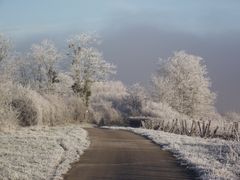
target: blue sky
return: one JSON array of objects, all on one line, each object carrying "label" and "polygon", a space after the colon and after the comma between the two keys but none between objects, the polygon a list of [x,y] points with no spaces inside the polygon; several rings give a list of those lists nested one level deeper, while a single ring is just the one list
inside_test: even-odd
[{"label": "blue sky", "polygon": [[117,78],[128,84],[132,84],[136,82],[148,83],[151,75],[156,68],[156,63],[159,57],[165,58],[171,55],[173,51],[180,50],[185,50],[190,53],[204,57],[213,86],[213,90],[217,92],[218,96],[217,106],[220,111],[236,110],[240,112],[240,73],[239,69],[240,65],[240,0],[90,0],[86,1],[80,0],[0,0],[0,31],[6,34],[11,38],[15,45],[15,50],[28,50],[32,43],[36,43],[45,37],[54,40],[59,47],[64,48],[66,44],[67,37],[78,32],[87,31],[96,32],[103,37],[103,42],[99,49],[103,51],[106,59],[116,64],[118,68]]},{"label": "blue sky", "polygon": [[42,33],[51,32],[84,31],[111,32],[111,29],[116,30],[132,24],[147,24],[156,26],[167,31],[180,31],[188,33],[192,33],[198,35],[204,35],[210,33],[223,33],[231,31],[240,31],[240,25],[239,21],[240,17],[240,0],[203,0],[199,1],[195,0],[150,0],[146,1],[140,0],[90,0],[86,1],[78,0],[0,0],[0,30],[14,36],[18,37]]}]

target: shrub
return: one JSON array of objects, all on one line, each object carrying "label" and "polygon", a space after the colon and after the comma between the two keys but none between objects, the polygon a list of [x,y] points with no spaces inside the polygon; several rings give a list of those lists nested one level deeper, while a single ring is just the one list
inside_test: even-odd
[{"label": "shrub", "polygon": [[118,125],[123,124],[123,119],[120,113],[113,108],[112,106],[112,102],[106,101],[101,101],[101,103],[97,103],[92,105],[92,106],[94,110],[93,117],[96,124],[103,125]]},{"label": "shrub", "polygon": [[168,104],[164,103],[158,103],[150,101],[148,101],[143,107],[142,114],[145,116],[154,117],[162,120],[166,120],[181,119],[187,116],[185,116],[172,109]]},{"label": "shrub", "polygon": [[142,102],[137,96],[131,95],[127,95],[121,99],[113,102],[113,107],[117,110],[126,118],[128,118],[130,116],[140,116],[142,113]]},{"label": "shrub", "polygon": [[17,120],[17,116],[16,112],[12,110],[10,102],[11,102],[11,95],[10,86],[13,84],[10,82],[6,82],[0,81],[1,84],[0,89],[0,131],[8,131],[16,128],[18,124]]},{"label": "shrub", "polygon": [[98,82],[93,84],[91,100],[90,101],[90,107],[93,117],[95,123],[100,124],[111,125],[116,124],[114,125],[124,124],[122,115],[118,110],[114,109],[113,103],[121,101],[128,93],[126,87],[119,81],[110,81],[108,82]]},{"label": "shrub", "polygon": [[231,122],[240,122],[240,113],[234,112],[226,112],[228,113],[224,114],[224,117],[226,121]]},{"label": "shrub", "polygon": [[97,82],[93,84],[91,91],[92,91],[91,102],[92,103],[97,103],[101,101],[101,100],[108,101],[119,100],[128,95],[127,89],[122,82],[118,81],[110,81],[106,82]]},{"label": "shrub", "polygon": [[10,82],[1,83],[0,92],[0,120],[1,130],[13,128],[19,126],[48,125],[52,126],[61,124],[79,122],[85,119],[86,108],[83,103],[81,99],[71,96],[60,96],[57,94],[41,94],[29,88],[14,84]]},{"label": "shrub", "polygon": [[31,100],[25,101],[22,99],[13,99],[11,104],[14,110],[18,112],[18,116],[19,124],[22,126],[29,126],[36,125],[37,123],[37,112],[35,108],[32,104],[32,102]]},{"label": "shrub", "polygon": [[89,117],[87,113],[88,113],[87,108],[82,100],[78,97],[71,96],[69,97],[65,97],[64,100],[67,107],[67,110],[70,115],[69,120],[69,122],[81,122],[85,120],[89,120],[90,117]]},{"label": "shrub", "polygon": [[51,107],[50,103],[40,94],[33,90],[29,88],[23,87],[19,85],[14,84],[11,88],[12,93],[12,97],[11,104],[13,108],[18,114],[18,119],[19,125],[29,126],[34,125],[44,125],[42,124],[50,125],[49,121],[50,121],[49,115]]}]

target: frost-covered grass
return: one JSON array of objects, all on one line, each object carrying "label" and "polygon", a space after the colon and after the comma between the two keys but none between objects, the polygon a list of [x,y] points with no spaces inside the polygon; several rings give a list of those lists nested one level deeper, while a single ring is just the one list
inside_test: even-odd
[{"label": "frost-covered grass", "polygon": [[240,142],[228,141],[224,140],[215,138],[216,139],[206,139],[198,137],[191,137],[184,135],[178,135],[161,131],[143,129],[139,128],[132,128],[112,127],[109,128],[116,129],[121,129],[128,130],[146,137],[150,139],[154,142],[160,145],[163,149],[171,151],[182,163],[186,163],[188,167],[196,170],[199,174],[201,179],[240,179]]},{"label": "frost-covered grass", "polygon": [[89,145],[88,137],[87,136],[87,132],[78,125],[70,125],[72,126],[58,127],[39,127],[23,128],[19,130],[14,132],[10,132],[6,133],[0,132],[0,179],[9,179],[13,180],[18,179],[24,180],[25,179],[61,179],[61,175],[67,172],[70,167],[70,163],[78,160],[80,156],[83,152]]}]

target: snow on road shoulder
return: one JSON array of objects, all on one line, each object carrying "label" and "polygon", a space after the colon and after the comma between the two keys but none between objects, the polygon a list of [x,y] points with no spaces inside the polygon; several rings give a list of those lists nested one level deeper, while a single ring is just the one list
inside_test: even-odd
[{"label": "snow on road shoulder", "polygon": [[66,173],[70,167],[70,163],[77,161],[84,150],[88,148],[89,142],[87,132],[78,125],[70,125],[72,126],[58,127],[44,127],[40,128],[36,127],[32,128],[23,128],[18,131],[10,133],[4,133],[0,132],[0,179],[9,179],[13,180],[18,179],[61,179],[62,174]]},{"label": "snow on road shoulder", "polygon": [[191,137],[183,135],[178,135],[161,131],[143,129],[139,128],[131,128],[111,127],[107,127],[113,129],[118,129],[129,130],[135,133],[146,137],[156,143],[160,145],[163,149],[172,151],[181,162],[186,163],[188,167],[196,170],[199,174],[201,179],[240,179],[240,143],[238,142],[228,141],[220,139],[205,139],[197,137]]}]

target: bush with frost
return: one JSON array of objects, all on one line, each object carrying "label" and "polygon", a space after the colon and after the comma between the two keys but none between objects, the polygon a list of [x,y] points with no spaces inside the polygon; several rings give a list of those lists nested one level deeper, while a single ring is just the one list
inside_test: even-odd
[{"label": "bush with frost", "polygon": [[94,112],[93,113],[94,122],[100,125],[118,125],[123,124],[123,119],[121,115],[117,110],[112,107],[112,102],[108,101],[100,101],[100,102],[93,105]]},{"label": "bush with frost", "polygon": [[64,97],[64,104],[65,104],[67,109],[66,109],[69,116],[68,122],[71,123],[77,123],[90,120],[90,115],[88,113],[88,109],[85,105],[82,99],[78,97],[72,96],[68,96]]},{"label": "bush with frost", "polygon": [[118,101],[114,101],[113,103],[113,107],[119,111],[125,118],[126,119],[130,116],[141,116],[142,114],[142,110],[145,105],[146,99],[147,101],[147,96],[146,92],[144,88],[138,84],[134,84],[134,85],[129,88],[128,87],[127,94],[123,98]]},{"label": "bush with frost", "polygon": [[240,122],[240,113],[234,112],[228,112],[223,115],[225,116],[223,116],[226,121],[231,122]]},{"label": "bush with frost", "polygon": [[13,128],[19,126],[47,125],[53,126],[62,124],[79,122],[84,120],[84,115],[87,109],[81,99],[71,96],[60,96],[57,94],[41,94],[30,88],[28,88],[8,82],[9,83],[2,83],[0,89],[0,119],[1,129],[8,129]]},{"label": "bush with frost", "polygon": [[179,113],[173,109],[167,104],[165,103],[157,102],[147,101],[145,105],[142,110],[142,114],[145,116],[156,118],[162,120],[173,121],[171,120],[178,119],[182,119],[187,117]]},{"label": "bush with frost", "polygon": [[17,113],[11,108],[11,99],[12,95],[11,90],[12,83],[10,82],[6,82],[0,81],[1,84],[0,89],[0,131],[8,131],[12,129],[15,129],[18,125],[17,117]]},{"label": "bush with frost", "polygon": [[107,101],[111,101],[115,99],[121,99],[127,95],[128,95],[127,89],[124,84],[120,81],[109,81],[105,82],[97,82],[93,84],[92,89],[92,96],[90,100],[92,101],[89,101],[93,104],[98,102],[101,100]]},{"label": "bush with frost", "polygon": [[126,95],[128,95],[127,89],[123,84],[122,82],[118,81],[109,81],[107,82],[97,82],[93,84],[92,91],[92,95],[90,100],[90,104],[93,114],[94,121],[99,124],[99,123],[110,124],[119,124],[123,123],[123,118],[121,113],[113,107],[113,103],[121,101]]},{"label": "bush with frost", "polygon": [[82,101],[81,100],[74,97],[68,97],[60,96],[56,94],[40,94],[33,90],[21,87],[18,90],[18,95],[14,98],[19,100],[24,101],[29,104],[31,104],[31,109],[35,110],[31,113],[29,113],[28,112],[30,107],[24,106],[26,109],[22,108],[19,113],[24,114],[28,113],[31,116],[31,118],[29,117],[26,119],[29,121],[34,118],[35,118],[35,120],[30,122],[35,122],[29,125],[48,125],[52,126],[57,125],[64,124],[72,122],[76,122],[83,121],[83,115],[85,112],[85,107]]}]

